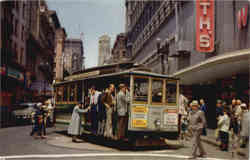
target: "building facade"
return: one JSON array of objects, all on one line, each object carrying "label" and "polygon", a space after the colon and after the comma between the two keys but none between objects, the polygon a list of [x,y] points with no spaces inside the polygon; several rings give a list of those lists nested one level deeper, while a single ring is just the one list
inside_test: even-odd
[{"label": "building facade", "polygon": [[98,46],[99,50],[98,61],[98,66],[105,65],[103,64],[107,64],[110,62],[108,62],[111,57],[111,40],[109,36],[108,35],[104,35],[100,37],[99,40],[99,45],[98,43],[99,47]]},{"label": "building facade", "polygon": [[112,49],[110,63],[120,63],[122,62],[130,60],[127,58],[129,58],[127,50],[126,43],[127,39],[125,34],[123,33],[121,33],[117,35],[114,45]]},{"label": "building facade", "polygon": [[[157,46],[158,41],[160,41],[160,48],[168,46],[168,51],[164,52],[163,60],[163,64],[165,68],[165,74],[175,77],[180,78],[184,94],[189,97],[189,100],[203,98],[207,101],[209,108],[208,115],[215,115],[216,99],[222,99],[229,103],[233,97],[242,99],[245,103],[249,103],[249,67],[250,45],[249,4],[249,0],[235,1],[216,1],[210,0],[205,4],[201,4],[199,0],[195,1],[132,1],[126,0],[126,29],[128,37],[128,43],[132,43],[132,60],[140,64],[143,64],[151,68],[156,72],[162,72],[160,65],[161,55]],[[216,119],[209,119],[209,126],[214,128]],[[199,51],[198,47],[202,47],[203,51]],[[206,31],[203,35],[198,33]],[[210,20],[205,18],[209,16]]]},{"label": "building facade", "polygon": [[51,85],[55,75],[54,71],[55,65],[55,60],[56,52],[55,54],[56,40],[56,31],[61,27],[59,20],[55,11],[49,10],[46,1],[41,0],[39,1],[29,1],[27,4],[27,14],[28,16],[26,20],[28,24],[28,28],[29,32],[27,34],[27,57],[26,70],[27,88],[31,90],[32,98],[44,96],[43,97],[51,96],[52,92],[52,87]]},{"label": "building facade", "polygon": [[78,72],[84,69],[85,68],[84,61],[84,52],[83,43],[81,39],[66,39],[64,43],[65,48],[64,49],[64,62],[63,60],[64,66],[63,64],[65,71],[67,71],[70,75],[76,72]]},{"label": "building facade", "polygon": [[11,118],[10,113],[11,113],[13,104],[16,104],[24,102],[30,102],[40,100],[41,97],[51,97],[51,86],[54,76],[53,67],[54,69],[55,45],[55,33],[58,28],[60,28],[60,24],[55,12],[49,10],[46,1],[42,0],[38,1],[5,1],[1,2],[1,54],[1,93],[0,110],[1,116],[0,121],[0,127],[7,125],[11,122]]}]

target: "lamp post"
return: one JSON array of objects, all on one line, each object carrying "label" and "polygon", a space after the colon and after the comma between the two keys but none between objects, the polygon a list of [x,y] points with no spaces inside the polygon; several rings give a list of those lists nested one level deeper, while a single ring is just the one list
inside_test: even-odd
[{"label": "lamp post", "polygon": [[169,44],[168,40],[162,47],[161,44],[161,40],[162,39],[158,38],[156,40],[157,49],[157,53],[159,57],[160,55],[161,61],[161,68],[162,74],[165,74],[165,70],[164,59],[164,55],[168,56],[167,57],[167,66],[168,64],[168,60],[169,48]]},{"label": "lamp post", "polygon": [[63,51],[62,56],[61,62],[62,64],[62,78],[64,81],[64,69],[65,57],[65,53]]}]

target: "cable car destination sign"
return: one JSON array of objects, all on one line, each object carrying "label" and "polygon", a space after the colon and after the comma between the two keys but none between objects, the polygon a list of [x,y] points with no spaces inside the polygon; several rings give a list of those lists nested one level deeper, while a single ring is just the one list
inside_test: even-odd
[{"label": "cable car destination sign", "polygon": [[214,50],[214,0],[196,0],[196,50],[199,52],[213,52]]}]

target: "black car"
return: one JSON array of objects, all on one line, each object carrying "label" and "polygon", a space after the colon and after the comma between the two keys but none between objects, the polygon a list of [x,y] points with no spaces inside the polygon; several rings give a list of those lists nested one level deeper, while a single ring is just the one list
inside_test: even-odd
[{"label": "black car", "polygon": [[30,124],[31,123],[32,113],[32,112],[36,111],[36,104],[38,103],[27,102],[29,103],[22,103],[14,105],[13,109],[12,114],[16,123],[18,124],[22,123],[23,125],[23,123],[28,124],[26,123]]}]

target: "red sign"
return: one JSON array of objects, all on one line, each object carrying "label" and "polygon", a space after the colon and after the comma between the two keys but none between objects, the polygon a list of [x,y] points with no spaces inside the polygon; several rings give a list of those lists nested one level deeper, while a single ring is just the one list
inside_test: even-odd
[{"label": "red sign", "polygon": [[248,5],[246,5],[246,6],[240,9],[237,14],[238,28],[241,29],[244,27],[246,27],[248,18]]},{"label": "red sign", "polygon": [[199,52],[213,52],[214,50],[214,0],[196,0],[196,50]]},{"label": "red sign", "polygon": [[6,75],[6,69],[3,65],[3,67],[0,67],[0,75]]}]

